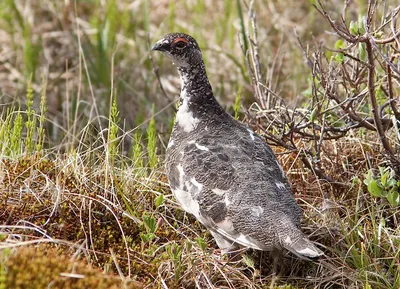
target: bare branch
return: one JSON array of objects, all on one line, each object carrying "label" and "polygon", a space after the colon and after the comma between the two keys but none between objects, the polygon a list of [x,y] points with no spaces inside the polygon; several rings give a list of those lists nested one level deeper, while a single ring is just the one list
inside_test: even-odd
[{"label": "bare branch", "polygon": [[389,65],[387,65],[388,86],[388,96],[390,101],[390,105],[397,120],[400,120],[400,114],[398,109],[396,105],[396,101],[394,98],[393,93],[392,74],[391,69]]},{"label": "bare branch", "polygon": [[379,114],[379,110],[375,94],[375,68],[373,67],[374,63],[374,58],[372,50],[372,45],[370,42],[366,42],[366,48],[368,57],[368,61],[371,67],[368,68],[368,87],[370,100],[372,107],[372,111],[377,132],[379,136],[381,142],[384,148],[389,155],[392,162],[400,166],[400,161],[394,154],[394,152],[387,139],[383,127]]}]

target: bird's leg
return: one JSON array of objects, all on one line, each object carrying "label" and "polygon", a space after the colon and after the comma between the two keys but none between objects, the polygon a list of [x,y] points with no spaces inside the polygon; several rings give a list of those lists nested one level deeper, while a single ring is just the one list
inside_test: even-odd
[{"label": "bird's leg", "polygon": [[270,256],[272,257],[273,261],[271,273],[272,273],[272,277],[270,287],[272,289],[274,288],[275,284],[279,279],[281,275],[281,269],[278,274],[278,264],[281,263],[282,259],[282,253],[280,250],[276,249],[275,249],[271,252]]}]

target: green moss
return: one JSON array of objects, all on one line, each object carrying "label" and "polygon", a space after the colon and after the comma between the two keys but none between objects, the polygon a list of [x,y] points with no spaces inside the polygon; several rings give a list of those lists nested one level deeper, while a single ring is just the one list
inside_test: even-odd
[{"label": "green moss", "polygon": [[[0,210],[5,213],[0,215],[0,223],[16,224],[21,220],[25,220],[42,229],[50,236],[55,239],[61,239],[73,242],[78,242],[85,238],[90,249],[104,253],[93,258],[93,262],[101,268],[109,261],[109,249],[112,248],[116,255],[121,257],[121,268],[125,274],[128,265],[125,257],[127,249],[123,240],[123,235],[133,241],[138,243],[139,227],[132,219],[123,215],[124,208],[116,209],[106,205],[102,199],[101,186],[97,187],[90,184],[95,182],[99,184],[104,183],[104,180],[97,176],[92,183],[86,183],[75,177],[73,173],[61,170],[54,161],[42,159],[38,160],[34,158],[24,158],[16,161],[4,161],[2,168],[2,174],[9,175],[4,185],[5,189],[1,195]],[[29,183],[29,188],[42,193],[32,194],[18,194],[27,188],[25,183]],[[38,231],[28,231],[31,238],[43,237]],[[52,183],[56,187],[50,187]]]},{"label": "green moss", "polygon": [[54,289],[92,289],[142,288],[141,284],[137,282],[127,282],[124,287],[121,280],[118,276],[107,275],[80,260],[73,260],[69,257],[61,250],[49,245],[42,245],[38,247],[23,247],[18,249],[8,257],[6,264],[7,274],[5,281],[6,288],[23,289],[51,288]]},{"label": "green moss", "polygon": [[[177,222],[193,224],[190,231],[184,234],[193,240],[201,230],[201,226],[191,217],[186,216],[180,209],[173,213],[173,223],[176,228],[172,228],[163,222],[162,216],[163,205],[157,207],[155,203],[156,194],[150,192],[154,190],[168,195],[167,189],[158,183],[152,187],[145,186],[135,182],[126,182],[118,176],[113,176],[113,189],[117,191],[119,206],[112,206],[102,198],[105,190],[104,174],[95,175],[91,173],[89,182],[84,178],[79,178],[75,172],[61,162],[42,158],[38,155],[15,160],[4,160],[0,168],[0,173],[8,176],[3,185],[4,189],[0,197],[0,211],[5,213],[0,215],[0,223],[7,223],[12,226],[24,219],[34,226],[39,228],[54,239],[75,243],[84,241],[89,245],[85,255],[92,265],[98,268],[106,268],[113,273],[117,272],[114,261],[110,254],[111,248],[122,273],[127,276],[130,268],[131,276],[135,276],[136,280],[148,285],[153,283],[159,269],[162,264],[168,263],[170,256],[166,254],[164,249],[158,249],[164,244],[180,244],[182,237],[178,230]],[[144,220],[147,213],[152,212],[152,218],[157,224],[152,232],[154,236],[151,240],[145,241],[139,236],[148,233],[148,228],[144,225],[140,225],[131,218],[126,216],[125,212],[129,212],[140,220]],[[22,234],[28,239],[37,239],[44,236],[37,230],[25,230],[18,228],[13,230],[13,234]],[[33,257],[37,263],[37,273],[46,267],[40,267],[40,259],[44,260],[46,256],[44,252],[35,251],[38,255]],[[42,193],[30,194],[19,194],[27,189],[27,183],[29,188]],[[173,279],[167,282],[174,286],[179,284],[179,280]],[[19,269],[15,267],[13,274],[17,275]],[[127,198],[131,201],[126,203],[120,199]],[[128,210],[128,204],[136,204]],[[161,179],[166,184],[165,175]],[[40,286],[34,282],[32,286]],[[7,235],[0,238],[5,240]],[[182,264],[175,264],[177,268]],[[30,251],[26,254],[35,254]],[[129,260],[127,255],[129,249]]]}]

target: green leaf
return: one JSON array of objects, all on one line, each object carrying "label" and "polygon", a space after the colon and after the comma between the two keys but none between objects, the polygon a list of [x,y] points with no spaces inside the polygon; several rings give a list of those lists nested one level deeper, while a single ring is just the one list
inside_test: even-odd
[{"label": "green leaf", "polygon": [[154,234],[150,233],[146,234],[142,233],[140,233],[140,237],[143,243],[146,243],[154,239],[155,239],[156,236]]},{"label": "green leaf", "polygon": [[255,267],[255,261],[250,255],[244,254],[242,257],[243,262],[249,267],[254,269]]},{"label": "green leaf", "polygon": [[368,190],[372,196],[378,197],[382,197],[383,190],[374,179],[371,179],[371,180],[368,185]]},{"label": "green leaf", "polygon": [[400,195],[397,189],[390,191],[387,196],[387,199],[391,205],[392,206],[394,207],[399,205],[400,203]]},{"label": "green leaf", "polygon": [[157,229],[157,223],[155,219],[151,216],[144,215],[143,219],[146,231],[149,233],[155,233],[155,232]]},{"label": "green leaf", "polygon": [[203,252],[206,250],[207,246],[207,244],[204,239],[200,237],[196,237],[195,240],[195,241],[199,247],[200,247]]},{"label": "green leaf", "polygon": [[[343,40],[342,39],[338,39],[340,40],[337,40],[335,44],[335,49],[337,50],[341,50],[339,49],[345,48],[345,44]],[[344,59],[344,54],[339,52],[338,52],[335,57],[334,59],[339,63],[343,63]]]},{"label": "green leaf", "polygon": [[335,49],[338,50],[346,47],[345,46],[345,45],[343,40],[341,39],[340,39],[336,41],[335,45]]},{"label": "green leaf", "polygon": [[163,203],[164,201],[164,196],[165,195],[161,194],[160,195],[156,197],[154,201],[155,203],[156,208],[160,207]]},{"label": "green leaf", "polygon": [[364,43],[359,43],[358,47],[359,53],[359,57],[361,61],[365,62],[366,60],[366,44]]},{"label": "green leaf", "polygon": [[349,29],[352,34],[357,35],[359,34],[358,23],[354,21],[352,21],[351,20]]},{"label": "green leaf", "polygon": [[341,64],[344,62],[344,54],[342,53],[337,53],[337,54],[334,59],[336,59],[334,60]]},{"label": "green leaf", "polygon": [[385,187],[387,182],[387,178],[388,178],[390,172],[388,171],[387,171],[381,175],[381,183],[383,187]]},{"label": "green leaf", "polygon": [[310,117],[310,121],[314,123],[318,110],[318,106],[316,106],[311,113]]},{"label": "green leaf", "polygon": [[186,240],[185,243],[186,249],[189,253],[191,250],[193,245],[192,244],[189,240]]},{"label": "green leaf", "polygon": [[360,14],[358,20],[358,34],[362,35],[365,34],[364,21],[364,17],[366,17]]},{"label": "green leaf", "polygon": [[392,178],[388,180],[387,185],[390,189],[390,187],[398,186],[397,184],[398,182],[394,179]]},{"label": "green leaf", "polygon": [[372,174],[372,170],[369,170],[367,174],[365,175],[364,184],[368,186],[371,181],[372,180],[373,180]]}]

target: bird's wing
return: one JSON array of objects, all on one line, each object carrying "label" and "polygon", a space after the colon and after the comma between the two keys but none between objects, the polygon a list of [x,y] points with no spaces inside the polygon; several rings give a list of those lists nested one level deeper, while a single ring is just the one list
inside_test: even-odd
[{"label": "bird's wing", "polygon": [[[176,155],[178,159],[171,170],[176,170],[170,176],[171,187],[176,197],[184,209],[193,214],[208,228],[241,245],[257,249],[266,250],[265,243],[258,241],[256,236],[252,237],[251,235],[264,228],[263,220],[267,219],[264,212],[267,206],[279,206],[279,197],[280,191],[291,193],[286,180],[273,152],[262,140],[250,130],[244,129],[241,134],[226,134],[222,137],[215,133],[211,132],[194,141],[189,141],[184,145],[180,145],[180,151]],[[294,203],[294,210],[298,209]],[[260,226],[256,230],[254,226]]]}]

